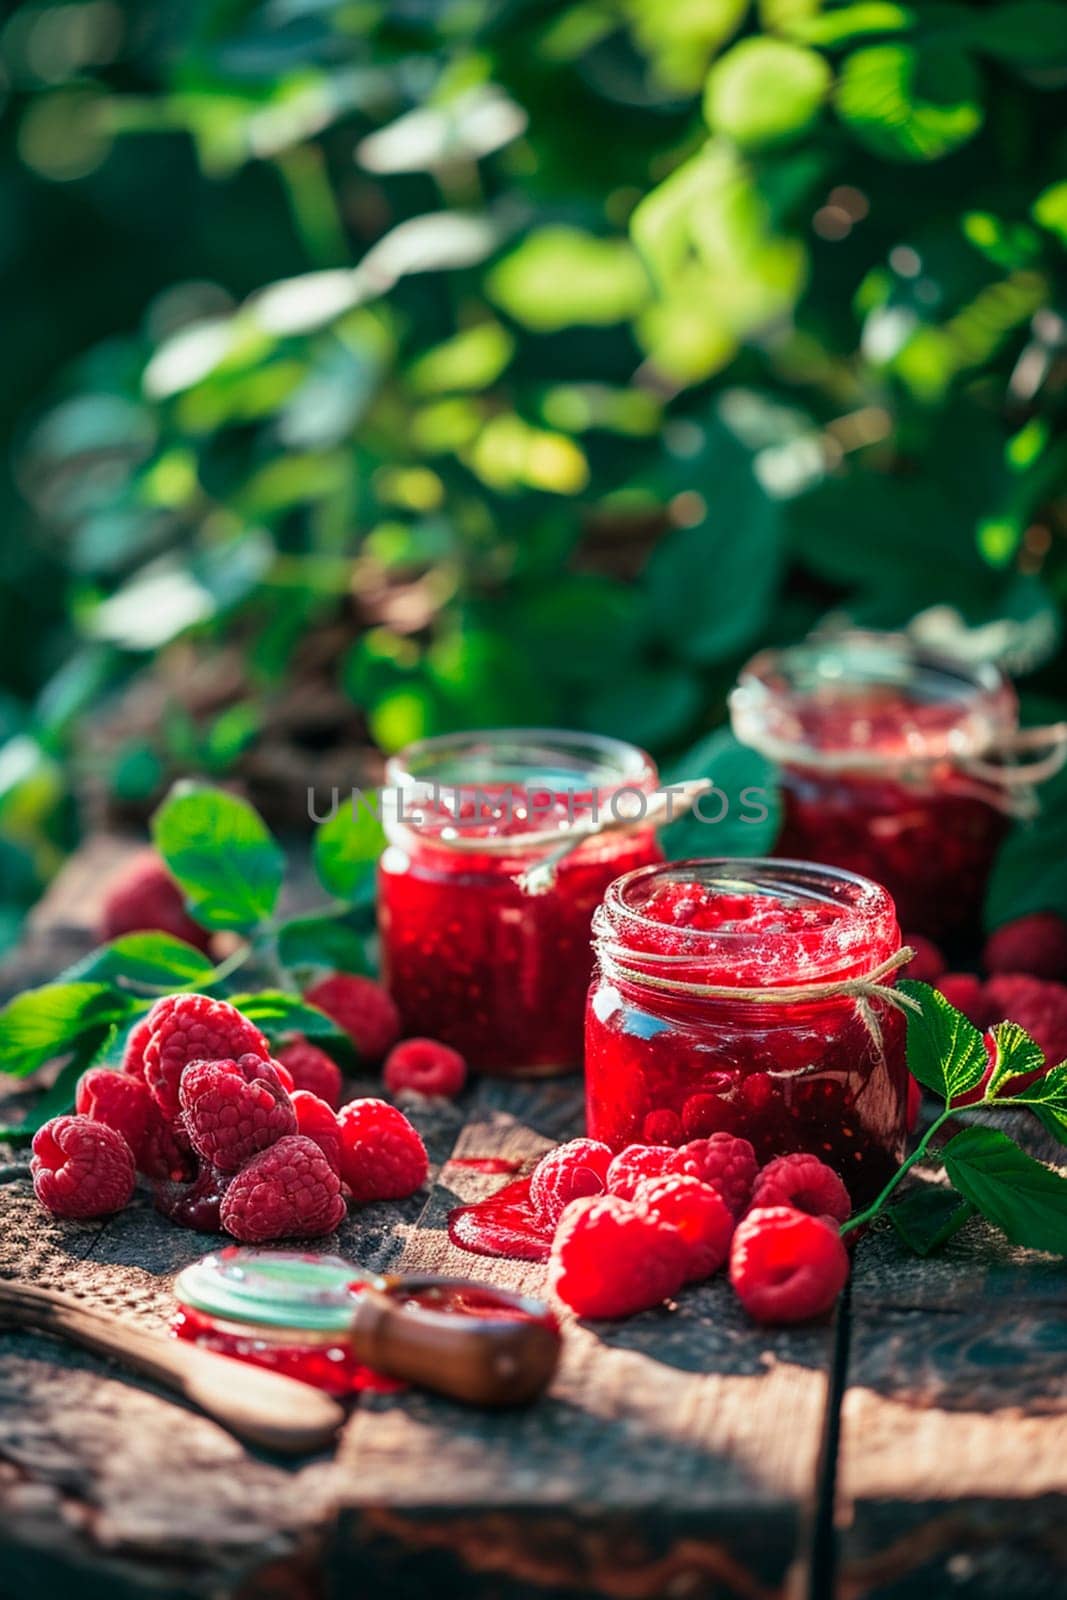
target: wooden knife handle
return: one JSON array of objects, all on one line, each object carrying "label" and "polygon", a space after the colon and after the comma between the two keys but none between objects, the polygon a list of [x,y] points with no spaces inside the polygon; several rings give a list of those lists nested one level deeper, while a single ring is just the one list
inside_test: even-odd
[{"label": "wooden knife handle", "polygon": [[[501,1407],[528,1403],[546,1389],[558,1366],[562,1339],[555,1319],[543,1304],[504,1290],[450,1278],[404,1276],[384,1279],[385,1288],[366,1287],[356,1296],[350,1339],[358,1359],[380,1372],[475,1405]],[[494,1306],[486,1316],[449,1309],[449,1302],[466,1290]],[[440,1310],[432,1304],[436,1292],[442,1296]]]},{"label": "wooden knife handle", "polygon": [[0,1279],[0,1323],[52,1335],[116,1360],[119,1364],[178,1393],[244,1440],[277,1453],[306,1454],[328,1448],[344,1417],[344,1410],[331,1397],[308,1385],[270,1371],[199,1348],[190,1343],[137,1329],[112,1314],[93,1309],[56,1291]]}]

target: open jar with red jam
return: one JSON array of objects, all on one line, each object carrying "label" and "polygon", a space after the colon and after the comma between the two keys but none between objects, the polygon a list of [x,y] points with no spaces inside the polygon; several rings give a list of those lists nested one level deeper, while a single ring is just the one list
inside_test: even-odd
[{"label": "open jar with red jam", "polygon": [[881,976],[882,993],[854,982],[882,972],[901,947],[893,903],[883,887],[845,871],[782,860],[704,860],[638,869],[612,884],[595,919],[597,962],[586,1014],[587,1133],[617,1150],[632,1142],[677,1145],[724,1130],[750,1140],[760,1160],[798,1151],[813,1152],[838,1171],[858,1205],[872,1200],[895,1170],[904,1148],[907,1080],[904,1018],[884,994],[893,977]]},{"label": "open jar with red jam", "polygon": [[593,913],[614,877],[661,858],[653,825],[594,833],[557,861],[569,838],[607,821],[641,818],[659,780],[656,768],[644,751],[612,739],[556,731],[502,730],[442,736],[412,745],[388,763],[383,811],[388,844],[380,865],[379,912],[384,974],[409,1032],[442,1040],[461,1052],[473,1069],[498,1076],[548,1075],[577,1069],[581,1061],[584,1004],[591,970],[590,930]]},{"label": "open jar with red jam", "polygon": [[874,879],[888,888],[905,931],[939,938],[972,925],[979,912],[994,855],[1012,816],[1031,814],[1035,801],[1021,774],[996,761],[997,754],[1012,748],[1018,729],[1017,701],[1010,685],[993,665],[965,665],[929,654],[906,637],[855,631],[760,653],[746,666],[731,697],[732,723],[738,738],[778,763],[783,793],[783,821],[776,849],[784,856],[833,864]]}]

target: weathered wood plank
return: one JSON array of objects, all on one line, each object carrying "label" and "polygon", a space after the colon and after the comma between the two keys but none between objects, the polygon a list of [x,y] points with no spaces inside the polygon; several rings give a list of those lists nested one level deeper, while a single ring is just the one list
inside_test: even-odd
[{"label": "weathered wood plank", "polygon": [[[722,1282],[686,1292],[678,1304],[614,1325],[567,1320],[563,1369],[548,1400],[527,1412],[497,1417],[462,1411],[426,1396],[376,1400],[362,1409],[342,1441],[339,1458],[343,1515],[331,1553],[332,1569],[342,1590],[360,1572],[369,1584],[391,1594],[432,1594],[434,1582],[489,1594],[659,1596],[664,1594],[769,1597],[802,1580],[816,1483],[832,1342],[829,1326],[761,1334],[748,1323]],[[457,1146],[456,1157],[534,1158],[550,1140],[575,1131],[581,1104],[558,1088],[516,1090],[492,1085],[484,1089]],[[447,1213],[455,1203],[489,1192],[500,1183],[453,1162],[445,1167],[418,1231],[405,1248],[402,1265],[488,1278],[536,1294],[544,1288],[544,1269],[536,1264],[491,1261],[459,1251],[447,1238]]]},{"label": "weathered wood plank", "polygon": [[[1064,1593],[1067,1537],[1067,1264],[1014,1246],[976,1218],[935,1258],[920,1262],[887,1230],[861,1242],[851,1289],[847,1382],[841,1407],[837,1489],[840,1600],[905,1600],[949,1593],[977,1600],[1052,1600]],[[1038,1156],[1062,1163],[1064,1152],[1021,1115],[1009,1129]]]}]

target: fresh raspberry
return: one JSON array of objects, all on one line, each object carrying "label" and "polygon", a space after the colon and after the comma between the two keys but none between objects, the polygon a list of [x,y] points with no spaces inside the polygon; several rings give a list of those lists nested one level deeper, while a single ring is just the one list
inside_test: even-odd
[{"label": "fresh raspberry", "polygon": [[291,1099],[299,1133],[313,1140],[322,1150],[336,1172],[340,1175],[342,1162],[342,1145],[341,1132],[337,1117],[332,1108],[323,1100],[306,1090],[298,1089],[293,1092]]},{"label": "fresh raspberry", "polygon": [[364,1061],[377,1061],[384,1057],[401,1036],[401,1020],[396,1005],[386,990],[368,978],[350,974],[336,973],[321,980],[305,992],[304,998],[331,1018],[350,1037]]},{"label": "fresh raspberry", "polygon": [[254,1244],[286,1238],[318,1237],[334,1230],[345,1216],[346,1206],[340,1191],[340,1179],[316,1142],[305,1136],[294,1134],[283,1138],[253,1159],[233,1178],[222,1201],[220,1215],[223,1228],[241,1242]]},{"label": "fresh raspberry", "polygon": [[179,1109],[179,1085],[184,1066],[193,1061],[235,1060],[249,1052],[267,1061],[270,1048],[262,1033],[235,1008],[225,1001],[195,994],[179,994],[159,1000],[148,1015],[152,1030],[144,1051],[145,1079],[158,1105],[170,1117],[176,1117]]},{"label": "fresh raspberry", "polygon": [[145,1077],[144,1064],[144,1052],[152,1033],[151,1011],[133,1024],[127,1036],[122,1059],[122,1072],[143,1081]]},{"label": "fresh raspberry", "polygon": [[643,1180],[637,1187],[636,1201],[646,1206],[655,1219],[674,1230],[685,1246],[687,1254],[686,1282],[700,1281],[718,1270],[727,1259],[736,1221],[718,1189],[695,1178],[678,1174],[666,1174],[660,1177]]},{"label": "fresh raspberry", "polygon": [[1048,1065],[1056,1065],[1067,1059],[1067,986],[1034,978],[1021,974],[997,974],[985,984],[983,992],[986,1026],[1001,1020],[1014,1021],[1028,1032],[1041,1049]]},{"label": "fresh raspberry", "polygon": [[907,1131],[910,1133],[914,1132],[919,1120],[922,1098],[922,1088],[917,1079],[909,1073],[907,1081],[906,1122]]},{"label": "fresh raspberry", "polygon": [[613,1158],[606,1172],[606,1187],[609,1193],[626,1200],[632,1200],[638,1184],[642,1179],[660,1175],[669,1170],[677,1152],[672,1146],[649,1146],[633,1144],[626,1147]]},{"label": "fresh raspberry", "polygon": [[338,1115],[342,1141],[342,1177],[356,1203],[406,1198],[425,1182],[428,1171],[428,1159],[424,1144],[416,1129],[398,1109],[379,1099],[367,1098],[347,1102]]},{"label": "fresh raspberry", "polygon": [[288,1088],[306,1091],[316,1096],[334,1110],[341,1104],[342,1076],[340,1069],[329,1055],[302,1035],[297,1035],[278,1052],[277,1061],[286,1069],[292,1080]]},{"label": "fresh raspberry", "polygon": [[160,1114],[143,1080],[106,1068],[91,1068],[80,1077],[75,1092],[75,1113],[113,1128],[123,1136],[139,1167],[144,1153],[150,1124],[154,1124]]},{"label": "fresh raspberry", "polygon": [[645,1116],[642,1127],[642,1140],[650,1146],[669,1146],[676,1147],[685,1141],[686,1135],[681,1119],[676,1112],[667,1108],[660,1108]]},{"label": "fresh raspberry", "polygon": [[530,1181],[530,1200],[540,1220],[553,1225],[557,1223],[566,1205],[573,1199],[592,1196],[605,1192],[612,1156],[608,1145],[588,1138],[578,1138],[562,1144],[545,1154],[534,1169]]},{"label": "fresh raspberry", "polygon": [[1017,918],[1004,924],[989,936],[984,948],[982,962],[985,970],[991,974],[1019,973],[1040,979],[1058,981],[1067,980],[1067,920],[1052,911],[1041,911]]},{"label": "fresh raspberry", "polygon": [[191,1062],[182,1070],[179,1093],[185,1128],[196,1153],[225,1172],[236,1172],[256,1154],[297,1130],[296,1114],[270,1063],[253,1054],[244,1054],[237,1060],[205,1060]]},{"label": "fresh raspberry", "polygon": [[181,891],[156,853],[147,849],[135,856],[112,883],[104,900],[99,931],[100,942],[106,942],[128,933],[161,930],[203,951],[208,950],[210,935],[188,916]]},{"label": "fresh raspberry", "polygon": [[760,1171],[751,1194],[750,1210],[789,1206],[813,1216],[827,1216],[839,1224],[848,1219],[852,1208],[849,1194],[839,1175],[812,1153],[799,1152],[785,1155],[772,1160]]},{"label": "fresh raspberry", "polygon": [[676,1151],[669,1170],[696,1177],[718,1189],[735,1217],[742,1215],[747,1207],[759,1168],[753,1146],[743,1138],[721,1131],[702,1139],[693,1140]]},{"label": "fresh raspberry", "polygon": [[798,1322],[823,1314],[831,1307],[849,1275],[848,1255],[835,1224],[785,1205],[752,1210],[738,1226],[731,1245],[729,1279],[747,1313],[765,1324]]},{"label": "fresh raspberry", "polygon": [[218,1233],[222,1231],[220,1216],[221,1205],[233,1176],[223,1173],[206,1162],[191,1183],[164,1182],[153,1185],[153,1196],[156,1209],[169,1220],[180,1226],[199,1232]]},{"label": "fresh raspberry", "polygon": [[935,986],[947,1001],[978,1027],[985,1027],[985,1001],[982,982],[975,975],[968,973],[946,973],[939,977]]},{"label": "fresh raspberry", "polygon": [[75,1112],[97,1122],[107,1124],[123,1135],[133,1154],[137,1170],[152,1179],[185,1179],[196,1166],[182,1128],[173,1128],[159,1109],[141,1078],[107,1068],[93,1068],[83,1074],[76,1089]]},{"label": "fresh raspberry", "polygon": [[467,1073],[466,1062],[460,1054],[446,1045],[433,1039],[416,1037],[407,1039],[393,1047],[385,1061],[383,1077],[386,1088],[395,1095],[403,1090],[412,1090],[424,1095],[450,1097],[457,1095],[465,1084]]},{"label": "fresh raspberry", "polygon": [[901,975],[917,981],[921,981],[933,985],[946,970],[946,964],[943,954],[933,941],[919,935],[906,935],[903,940],[904,944],[912,947],[916,953],[903,969]]},{"label": "fresh raspberry", "polygon": [[134,1157],[122,1134],[110,1126],[79,1115],[64,1115],[47,1121],[33,1137],[30,1169],[35,1193],[40,1203],[57,1216],[84,1219],[104,1216],[121,1209],[131,1199],[135,1184]]},{"label": "fresh raspberry", "polygon": [[689,1264],[688,1251],[676,1231],[659,1220],[646,1208],[611,1194],[575,1199],[566,1206],[557,1228],[550,1257],[549,1282],[557,1297],[582,1317],[617,1318],[657,1305],[680,1288]]}]

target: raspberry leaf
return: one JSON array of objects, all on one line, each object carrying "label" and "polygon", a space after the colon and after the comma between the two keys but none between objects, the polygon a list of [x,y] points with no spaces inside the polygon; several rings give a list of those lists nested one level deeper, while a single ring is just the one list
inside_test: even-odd
[{"label": "raspberry leaf", "polygon": [[922,1085],[950,1101],[976,1086],[985,1074],[989,1063],[982,1033],[930,985],[913,980],[902,980],[899,985],[900,992],[920,1002],[920,1012],[907,1012],[907,1061],[909,1069]]},{"label": "raspberry leaf", "polygon": [[352,928],[335,917],[309,917],[291,919],[279,928],[277,936],[278,957],[283,966],[303,973],[336,971],[369,974],[369,967],[362,939]]},{"label": "raspberry leaf", "polygon": [[1017,1095],[1004,1102],[1008,1105],[1025,1105],[1031,1108],[1048,1131],[1062,1143],[1067,1144],[1067,1062],[1048,1070],[1042,1079],[1029,1085]]},{"label": "raspberry leaf", "polygon": [[97,1065],[110,1048],[118,1033],[115,1025],[106,1025],[99,1029],[91,1029],[78,1041],[70,1059],[61,1070],[48,1090],[34,1101],[32,1109],[19,1124],[0,1124],[0,1140],[18,1146],[29,1142],[42,1125],[53,1117],[69,1111],[73,1104],[77,1083],[83,1072],[92,1065]]},{"label": "raspberry leaf", "polygon": [[257,812],[243,800],[217,789],[179,783],[152,818],[152,834],[157,849],[184,892],[191,915],[206,928],[248,932],[272,915],[281,886],[285,863],[283,853]]},{"label": "raspberry leaf", "polygon": [[356,803],[354,797],[351,802],[340,805],[336,813],[317,828],[313,845],[313,861],[319,879],[328,892],[347,902],[359,902],[371,899],[374,891],[376,865],[386,842],[381,822],[365,803]]},{"label": "raspberry leaf", "polygon": [[990,1030],[996,1045],[992,1072],[986,1094],[991,1098],[1014,1077],[1042,1069],[1045,1063],[1044,1053],[1033,1039],[1020,1025],[1010,1022],[1000,1022]]},{"label": "raspberry leaf", "polygon": [[947,1175],[956,1189],[1015,1244],[1067,1256],[1067,1179],[1028,1155],[1003,1132],[984,1126],[973,1126],[956,1135],[941,1151]]},{"label": "raspberry leaf", "polygon": [[334,1021],[316,1007],[297,997],[280,990],[267,990],[261,992],[228,996],[229,1002],[260,1028],[272,1043],[294,1032],[298,1032],[328,1045],[331,1055],[354,1059],[351,1042]]},{"label": "raspberry leaf", "polygon": [[26,1076],[48,1061],[66,1053],[90,1030],[97,1032],[123,1020],[142,1007],[142,1003],[131,996],[123,995],[106,983],[74,982],[48,985],[19,994],[0,1013],[0,1069],[16,1077]]},{"label": "raspberry leaf", "polygon": [[886,1214],[906,1246],[924,1259],[943,1247],[976,1211],[974,1205],[950,1188],[935,1184],[925,1184],[910,1193]]},{"label": "raspberry leaf", "polygon": [[64,976],[71,979],[89,978],[121,984],[125,982],[161,989],[179,987],[207,979],[214,969],[212,961],[202,951],[171,935],[161,932],[145,932],[124,935],[95,950],[68,969]]}]

